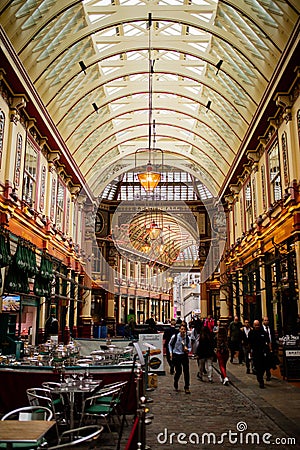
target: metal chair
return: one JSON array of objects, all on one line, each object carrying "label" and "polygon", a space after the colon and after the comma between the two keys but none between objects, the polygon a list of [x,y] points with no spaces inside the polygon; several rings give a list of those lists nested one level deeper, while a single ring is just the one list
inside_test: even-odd
[{"label": "metal chair", "polygon": [[28,400],[30,405],[37,406],[43,406],[47,407],[52,410],[55,419],[57,424],[64,425],[66,424],[66,416],[65,411],[64,402],[60,396],[56,397],[53,396],[52,389],[48,389],[44,387],[42,388],[28,388],[26,391]]},{"label": "metal chair", "polygon": [[[5,414],[1,419],[1,421],[14,420],[23,421],[40,420],[51,421],[53,418],[53,412],[49,408],[41,406],[28,406],[15,409]],[[47,440],[43,437],[35,444],[27,442],[12,443],[12,448],[15,449],[20,449],[20,448],[29,450],[34,449],[44,449],[47,445]],[[0,449],[4,449],[7,448],[5,443],[0,443]]]},{"label": "metal chair", "polygon": [[45,420],[49,421],[53,419],[53,412],[49,408],[41,406],[28,406],[24,407],[18,408],[7,413],[1,418],[1,421],[8,420]]},{"label": "metal chair", "polygon": [[[55,392],[55,390],[61,388],[61,383],[50,381],[52,382],[44,382],[42,383],[42,387],[47,390],[47,394],[51,397],[53,405],[55,410],[56,418],[60,422],[64,422],[67,416],[66,409],[70,407],[69,406],[68,397],[63,395],[64,394]],[[50,391],[48,394],[48,390]]]},{"label": "metal chair", "polygon": [[[120,387],[115,389],[104,389],[100,394],[94,395],[83,400],[80,422],[81,427],[86,418],[93,418],[97,420],[99,418],[103,418],[107,427],[109,432],[112,433],[109,422],[111,418],[113,421],[113,416],[116,414],[120,423],[120,417],[116,410],[116,405],[117,399],[120,393]],[[101,397],[106,397],[104,396],[108,396],[111,398],[109,404],[98,403]]]},{"label": "metal chair", "polygon": [[59,427],[60,425],[65,426],[67,423],[64,412],[59,406],[55,405],[52,399],[50,390],[45,388],[28,388],[26,390],[28,401],[31,406],[42,406],[47,408],[51,410],[53,414],[56,423],[56,427],[57,437],[60,433]]},{"label": "metal chair", "polygon": [[81,427],[74,429],[68,430],[63,432],[60,437],[56,446],[47,447],[47,450],[52,450],[68,448],[72,448],[80,445],[81,449],[87,444],[88,444],[87,448],[94,448],[97,444],[98,439],[104,428],[103,426],[93,425],[89,425]]},{"label": "metal chair", "polygon": [[[122,420],[120,418],[124,413],[124,411],[121,404],[121,400],[124,393],[125,388],[128,383],[128,381],[119,381],[109,384],[105,385],[103,388],[97,391],[97,394],[104,394],[103,396],[99,397],[99,399],[95,402],[97,403],[101,403],[105,405],[109,405],[113,399],[112,396],[107,393],[107,390],[115,389],[119,389],[118,395],[114,397],[114,404],[115,412],[118,418],[119,422]],[[128,423],[125,414],[124,416],[126,425],[128,425]]]}]

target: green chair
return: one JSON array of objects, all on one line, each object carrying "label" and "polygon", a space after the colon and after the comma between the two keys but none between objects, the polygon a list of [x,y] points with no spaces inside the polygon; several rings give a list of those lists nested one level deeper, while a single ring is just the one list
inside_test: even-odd
[{"label": "green chair", "polygon": [[[112,431],[110,427],[110,420],[114,421],[114,417],[116,414],[120,423],[119,415],[116,410],[116,406],[120,393],[120,388],[113,389],[104,389],[103,392],[84,399],[82,405],[82,409],[80,421],[80,427],[88,418],[97,420],[100,419],[104,419],[109,432],[111,433]],[[99,403],[99,400],[104,397],[110,397],[109,403]]]}]

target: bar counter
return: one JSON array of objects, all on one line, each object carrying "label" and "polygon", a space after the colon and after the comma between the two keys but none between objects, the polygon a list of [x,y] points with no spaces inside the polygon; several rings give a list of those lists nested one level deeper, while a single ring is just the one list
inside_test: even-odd
[{"label": "bar counter", "polygon": [[[0,366],[0,414],[3,414],[16,408],[29,405],[26,393],[27,388],[41,387],[42,383],[46,381],[51,381],[60,382],[60,373],[54,371],[52,367],[23,365],[5,366]],[[110,365],[108,366],[89,366],[89,372],[92,376],[94,380],[102,380],[102,386],[111,383],[118,381],[127,381],[130,383],[128,400],[124,394],[124,404],[122,405],[127,414],[135,414],[137,403],[135,375],[132,376],[132,366],[118,366]],[[76,371],[81,372],[85,369],[79,366],[69,366],[65,368],[64,377]]]}]

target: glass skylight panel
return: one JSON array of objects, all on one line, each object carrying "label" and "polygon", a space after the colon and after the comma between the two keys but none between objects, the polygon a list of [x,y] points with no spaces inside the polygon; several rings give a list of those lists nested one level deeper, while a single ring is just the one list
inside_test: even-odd
[{"label": "glass skylight panel", "polygon": [[120,5],[137,5],[142,4],[144,3],[139,0],[119,0]]},{"label": "glass skylight panel", "polygon": [[[182,31],[182,26],[179,24],[173,24],[169,25],[168,23],[168,25],[161,34],[171,35],[176,36],[181,35]],[[165,23],[161,24],[164,26],[165,26]]]},{"label": "glass skylight panel", "polygon": [[191,13],[191,15],[196,17],[199,18],[205,22],[209,23],[210,22],[212,17],[212,13]]},{"label": "glass skylight panel", "polygon": [[181,5],[183,4],[183,0],[159,0],[159,4],[171,5],[175,6],[177,5]]},{"label": "glass skylight panel", "polygon": [[142,32],[140,28],[145,27],[145,22],[136,22],[133,24],[127,24],[123,25],[123,27],[124,35],[129,36],[135,36],[142,35]]}]

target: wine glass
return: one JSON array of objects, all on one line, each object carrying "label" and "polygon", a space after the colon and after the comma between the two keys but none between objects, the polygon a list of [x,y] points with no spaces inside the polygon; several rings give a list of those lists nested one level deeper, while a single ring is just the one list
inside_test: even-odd
[{"label": "wine glass", "polygon": [[80,383],[79,387],[82,388],[83,386],[82,382],[84,378],[84,372],[80,372],[79,371],[78,376]]},{"label": "wine glass", "polygon": [[72,373],[73,381],[74,379],[73,383],[75,386],[76,382],[77,374],[74,370]]}]

